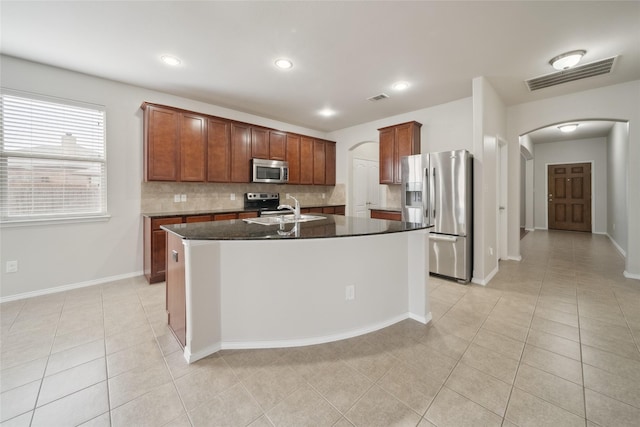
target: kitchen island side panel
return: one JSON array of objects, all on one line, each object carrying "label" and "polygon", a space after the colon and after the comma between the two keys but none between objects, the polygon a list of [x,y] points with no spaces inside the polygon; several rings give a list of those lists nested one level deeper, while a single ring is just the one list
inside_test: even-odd
[{"label": "kitchen island side panel", "polygon": [[[411,232],[343,238],[276,241],[205,241],[185,240],[187,248],[187,344],[184,357],[191,362],[222,349],[285,347],[322,343],[359,335],[385,327],[409,317],[426,324],[430,319],[427,290],[428,268],[426,264],[427,233],[424,229]],[[354,286],[354,299],[347,299],[349,286]]]}]

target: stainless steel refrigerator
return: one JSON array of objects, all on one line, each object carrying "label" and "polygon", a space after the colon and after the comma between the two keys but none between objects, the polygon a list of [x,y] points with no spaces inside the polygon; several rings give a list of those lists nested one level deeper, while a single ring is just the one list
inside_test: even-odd
[{"label": "stainless steel refrigerator", "polygon": [[429,264],[431,273],[449,277],[466,283],[471,280],[473,263],[472,229],[473,221],[473,157],[466,149],[402,157],[402,220],[408,222],[419,222],[432,225],[429,238]]}]

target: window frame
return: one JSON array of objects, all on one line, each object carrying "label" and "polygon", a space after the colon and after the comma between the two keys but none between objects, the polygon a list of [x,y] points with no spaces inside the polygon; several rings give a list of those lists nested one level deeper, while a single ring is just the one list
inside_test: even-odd
[{"label": "window frame", "polygon": [[[0,211],[0,228],[32,225],[74,223],[101,221],[107,221],[110,217],[108,210],[108,185],[107,136],[107,112],[105,106],[96,104],[22,91],[1,87],[0,92]],[[49,114],[59,105],[61,111],[66,107],[90,110],[101,115],[102,124],[101,135],[98,140],[102,142],[95,147],[100,147],[101,155],[97,156],[82,155],[75,152],[71,155],[65,155],[63,151],[50,153],[46,152],[32,153],[25,151],[17,153],[10,150],[5,151],[5,96],[20,98],[28,102],[41,102],[53,104]],[[66,206],[62,212],[52,213],[44,213],[40,212],[22,215],[9,215],[8,189],[10,172],[8,168],[9,159],[32,159],[36,161],[51,161],[51,166],[56,164],[84,162],[98,166],[102,172],[95,175],[100,181],[97,206],[99,210],[92,212],[84,212],[80,209],[70,210]],[[66,182],[54,190],[69,188]],[[32,181],[31,188],[36,188]],[[77,209],[82,205],[76,204]]]}]

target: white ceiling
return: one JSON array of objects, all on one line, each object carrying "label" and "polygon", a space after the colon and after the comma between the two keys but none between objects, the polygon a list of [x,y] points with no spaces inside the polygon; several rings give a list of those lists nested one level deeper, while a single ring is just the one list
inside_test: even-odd
[{"label": "white ceiling", "polygon": [[545,143],[595,138],[603,138],[609,135],[615,122],[604,120],[590,120],[586,121],[572,121],[566,123],[578,124],[578,128],[574,132],[568,133],[561,132],[558,127],[564,123],[556,124],[535,130],[527,134],[533,144]]},{"label": "white ceiling", "polygon": [[[474,2],[323,2],[120,1],[116,2],[0,1],[0,53],[174,94],[322,131],[330,131],[471,96],[472,78],[486,75],[507,105],[515,104],[640,79],[640,2],[586,1]],[[554,72],[547,61],[557,54],[576,49],[587,49],[583,64],[620,54],[612,73],[529,93],[523,80]],[[183,60],[181,67],[170,68],[159,61],[161,54],[174,54]],[[272,62],[279,57],[292,58],[295,68],[285,72],[275,69]],[[391,90],[392,82],[408,80],[411,89],[400,93]],[[338,112],[328,119],[316,113],[327,106]],[[383,92],[391,98],[375,103],[365,99]]]}]

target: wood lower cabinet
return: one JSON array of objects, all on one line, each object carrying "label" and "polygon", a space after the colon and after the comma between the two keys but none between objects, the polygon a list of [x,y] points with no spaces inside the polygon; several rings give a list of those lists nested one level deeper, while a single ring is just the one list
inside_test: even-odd
[{"label": "wood lower cabinet", "polygon": [[177,224],[184,222],[182,217],[153,218],[145,217],[143,233],[144,244],[143,267],[145,276],[149,283],[155,283],[165,281],[166,263],[166,232],[159,227],[164,225]]},{"label": "wood lower cabinet", "polygon": [[168,324],[171,330],[184,349],[186,342],[186,303],[184,246],[181,238],[173,233],[166,233],[166,262],[167,266],[166,277],[166,308],[168,315]]},{"label": "wood lower cabinet", "polygon": [[420,123],[413,121],[379,129],[379,155],[380,175],[379,180],[380,184],[401,184],[402,180],[401,173],[401,157],[420,153],[420,129],[422,125]]},{"label": "wood lower cabinet", "polygon": [[400,212],[395,212],[383,210],[376,210],[372,209],[370,212],[370,217],[373,219],[378,219],[391,220],[400,221],[402,220],[402,216]]},{"label": "wood lower cabinet", "polygon": [[237,218],[240,219],[250,218],[254,218],[258,217],[258,212],[241,212],[237,214]]}]

